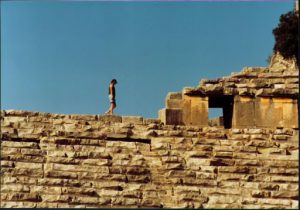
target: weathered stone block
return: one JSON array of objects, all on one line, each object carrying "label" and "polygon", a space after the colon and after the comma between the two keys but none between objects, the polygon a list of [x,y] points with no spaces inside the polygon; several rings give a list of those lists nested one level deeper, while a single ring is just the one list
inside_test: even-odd
[{"label": "weathered stone block", "polygon": [[143,120],[144,124],[149,125],[149,127],[152,123],[152,126],[158,124],[162,123],[161,122],[160,119],[154,119],[148,118],[144,118]]},{"label": "weathered stone block", "polygon": [[166,99],[172,99],[170,100],[175,99],[182,99],[182,93],[180,92],[169,92],[167,95]]},{"label": "weathered stone block", "polygon": [[232,126],[235,128],[246,127],[255,126],[255,113],[254,102],[253,98],[244,96],[237,96],[234,98],[233,115]]},{"label": "weathered stone block", "polygon": [[7,141],[3,141],[1,145],[1,146],[5,147],[14,148],[38,148],[38,144],[33,142],[23,142]]},{"label": "weathered stone block", "polygon": [[0,206],[2,208],[35,208],[37,207],[37,203],[31,202],[25,202],[15,201],[17,202],[11,201],[1,201]]},{"label": "weathered stone block", "polygon": [[208,126],[208,97],[191,96],[185,95],[183,97],[183,113],[182,111],[183,117],[183,121],[184,125],[191,125],[204,126]]},{"label": "weathered stone block", "polygon": [[219,174],[220,172],[225,173],[236,173],[251,174],[255,174],[257,172],[256,168],[251,167],[247,167],[243,166],[245,167],[237,166],[232,167],[226,166],[219,166],[218,168]]},{"label": "weathered stone block", "polygon": [[41,169],[42,171],[43,167],[43,164],[39,163],[30,163],[20,162],[16,162],[15,165],[16,168],[20,168],[21,170],[21,168],[28,169]]},{"label": "weathered stone block", "polygon": [[122,122],[122,118],[121,116],[113,115],[98,115],[98,120],[101,122],[109,122],[116,123],[120,123]]},{"label": "weathered stone block", "polygon": [[141,124],[143,124],[143,117],[139,116],[122,116],[122,122],[125,123]]},{"label": "weathered stone block", "polygon": [[183,103],[182,99],[167,99],[165,105],[167,109],[182,109],[183,107]]},{"label": "weathered stone block", "polygon": [[163,109],[159,111],[159,118],[163,124],[164,123],[166,125],[179,125],[183,123],[182,115],[183,115],[182,109]]}]

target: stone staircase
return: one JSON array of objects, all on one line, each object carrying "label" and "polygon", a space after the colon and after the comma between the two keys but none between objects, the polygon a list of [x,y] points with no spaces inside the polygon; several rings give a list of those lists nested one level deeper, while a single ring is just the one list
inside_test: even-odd
[{"label": "stone staircase", "polygon": [[211,127],[172,125],[164,125],[155,119],[145,119],[141,117],[86,115],[67,115],[11,110],[1,111],[1,208],[73,208],[77,207],[84,208],[92,207],[101,208],[246,208],[298,208],[298,190],[299,166],[298,129],[286,128],[262,128],[226,129]]}]

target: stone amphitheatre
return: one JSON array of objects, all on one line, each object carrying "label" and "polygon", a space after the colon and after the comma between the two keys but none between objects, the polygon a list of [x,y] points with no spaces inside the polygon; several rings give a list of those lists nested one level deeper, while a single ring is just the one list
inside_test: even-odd
[{"label": "stone amphitheatre", "polygon": [[[299,133],[298,124],[299,71],[294,62],[285,60],[278,54],[273,57],[269,67],[248,67],[227,77],[210,80],[202,80],[197,87],[183,88],[182,92],[167,94],[165,108],[160,110],[158,119],[146,119],[136,116],[69,115],[33,112],[16,110],[1,110],[1,208],[8,208],[132,208],[288,208],[298,208],[299,151],[298,142]],[[209,108],[222,108],[224,115],[213,122],[208,119]]]}]

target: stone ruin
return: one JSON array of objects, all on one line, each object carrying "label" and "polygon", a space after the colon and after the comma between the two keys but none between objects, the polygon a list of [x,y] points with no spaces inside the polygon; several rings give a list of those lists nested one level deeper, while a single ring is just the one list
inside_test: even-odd
[{"label": "stone ruin", "polygon": [[245,128],[249,127],[264,128],[274,128],[279,127],[298,128],[298,108],[299,86],[299,71],[294,60],[286,61],[278,54],[272,57],[271,63],[269,67],[246,67],[240,72],[231,74],[231,76],[210,80],[201,80],[199,86],[194,88],[184,88],[181,92],[168,94],[166,100],[166,108],[159,111],[159,119],[164,123],[168,125],[188,125],[209,126],[208,112],[209,108],[222,108],[223,114],[219,124],[223,125],[226,128]]},{"label": "stone ruin", "polygon": [[[68,115],[12,110],[1,110],[1,197],[0,208],[219,208],[260,209],[265,208],[286,209],[299,209],[299,136],[297,115],[298,81],[298,70],[283,60],[274,57],[271,67],[265,68],[246,68],[241,72],[217,80],[202,80],[200,86],[195,88],[185,88],[182,93],[169,94],[166,101],[166,108],[159,112],[161,120],[130,116]],[[224,127],[214,127],[208,126],[207,112],[209,107],[222,107],[224,111]]]}]

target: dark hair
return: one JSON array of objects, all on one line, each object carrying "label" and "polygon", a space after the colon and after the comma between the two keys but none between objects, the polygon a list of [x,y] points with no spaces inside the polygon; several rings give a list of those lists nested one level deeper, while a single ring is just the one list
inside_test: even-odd
[{"label": "dark hair", "polygon": [[111,82],[112,83],[113,83],[117,84],[117,80],[116,79],[112,79]]}]

